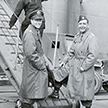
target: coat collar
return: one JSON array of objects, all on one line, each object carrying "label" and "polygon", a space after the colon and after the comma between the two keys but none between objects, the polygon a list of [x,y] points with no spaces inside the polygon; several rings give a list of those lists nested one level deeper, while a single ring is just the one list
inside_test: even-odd
[{"label": "coat collar", "polygon": [[82,40],[84,40],[88,37],[91,32],[89,29],[88,31],[83,34],[82,35]]},{"label": "coat collar", "polygon": [[[30,32],[32,32],[34,36],[38,38],[39,40],[40,38],[40,33],[38,32],[41,32],[37,29],[31,24],[30,24],[28,28],[29,28]],[[38,35],[38,33],[39,33],[39,34]]]},{"label": "coat collar", "polygon": [[37,29],[31,24],[29,26],[29,29],[33,31],[33,32],[37,32],[39,30]]}]

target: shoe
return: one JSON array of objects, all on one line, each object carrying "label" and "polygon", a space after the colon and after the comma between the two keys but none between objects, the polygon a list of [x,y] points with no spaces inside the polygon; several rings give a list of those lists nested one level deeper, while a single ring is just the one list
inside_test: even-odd
[{"label": "shoe", "polygon": [[58,92],[54,90],[48,97],[51,98],[59,99],[59,93]]}]

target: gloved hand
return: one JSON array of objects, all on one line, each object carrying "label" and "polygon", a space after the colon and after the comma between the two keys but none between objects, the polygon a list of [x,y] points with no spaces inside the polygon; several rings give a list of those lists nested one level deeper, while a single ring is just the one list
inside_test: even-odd
[{"label": "gloved hand", "polygon": [[13,26],[13,25],[10,21],[9,23],[9,28],[10,30]]},{"label": "gloved hand", "polygon": [[13,27],[17,20],[17,17],[13,14],[10,20],[9,25],[10,30],[12,27]]}]

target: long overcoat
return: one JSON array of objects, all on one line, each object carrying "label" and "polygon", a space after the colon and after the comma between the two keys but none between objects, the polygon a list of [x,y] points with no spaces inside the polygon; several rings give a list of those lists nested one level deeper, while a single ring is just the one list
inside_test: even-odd
[{"label": "long overcoat", "polygon": [[22,77],[21,90],[20,92],[22,97],[25,98],[34,99],[38,99],[45,98],[47,96],[48,92],[48,76],[44,60],[43,54],[42,43],[39,35],[38,34],[38,30],[31,25],[29,25],[29,26],[24,33],[23,40],[22,39],[23,47],[24,57],[23,70]]},{"label": "long overcoat", "polygon": [[[68,85],[67,86],[70,96],[75,98],[79,100],[92,100],[94,97],[94,65],[97,59],[98,55],[98,44],[97,39],[94,35],[93,33],[92,33],[88,30],[87,32],[82,35],[84,36],[81,36],[81,33],[78,33],[75,37],[73,41],[69,51],[67,55],[68,60],[70,56],[72,58],[71,63],[69,75]],[[82,73],[80,70],[81,66],[84,70]]]}]

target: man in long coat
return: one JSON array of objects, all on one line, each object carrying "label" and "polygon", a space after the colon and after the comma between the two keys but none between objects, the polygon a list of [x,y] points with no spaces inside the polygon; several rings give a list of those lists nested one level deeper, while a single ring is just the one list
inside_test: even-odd
[{"label": "man in long coat", "polygon": [[88,19],[84,16],[80,16],[79,18],[78,25],[79,31],[75,36],[68,53],[65,58],[63,63],[60,64],[62,65],[67,62],[71,59],[72,62],[71,63],[69,75],[68,84],[67,86],[69,95],[73,99],[81,100],[82,105],[86,107],[87,108],[91,108],[93,97],[94,99],[94,65],[97,59],[98,55],[98,44],[96,36],[89,30],[89,23]]},{"label": "man in long coat", "polygon": [[[22,40],[23,46],[24,60],[23,67],[22,80],[20,93],[21,99],[21,108],[33,108],[34,101],[36,105],[36,100],[43,99],[46,97],[47,97],[48,91],[48,75],[45,63],[44,55],[43,51],[41,38],[40,35],[39,29],[41,26],[43,18],[42,16],[42,12],[40,11],[34,11],[30,13],[29,16],[31,23],[25,31]],[[34,107],[37,108],[36,106]]]},{"label": "man in long coat", "polygon": [[[25,18],[21,25],[20,32],[19,33],[19,37],[22,39],[23,34],[26,29],[30,23],[30,21],[28,17],[28,16],[32,11],[37,10],[42,10],[42,2],[44,1],[48,1],[46,0],[19,0],[19,1],[12,16],[11,17],[9,24],[10,28],[12,28],[15,23],[18,19],[18,18],[24,8],[25,16]],[[40,30],[41,35],[41,37],[43,33],[43,29],[45,29],[45,17],[43,21],[43,22],[39,30]]]}]

